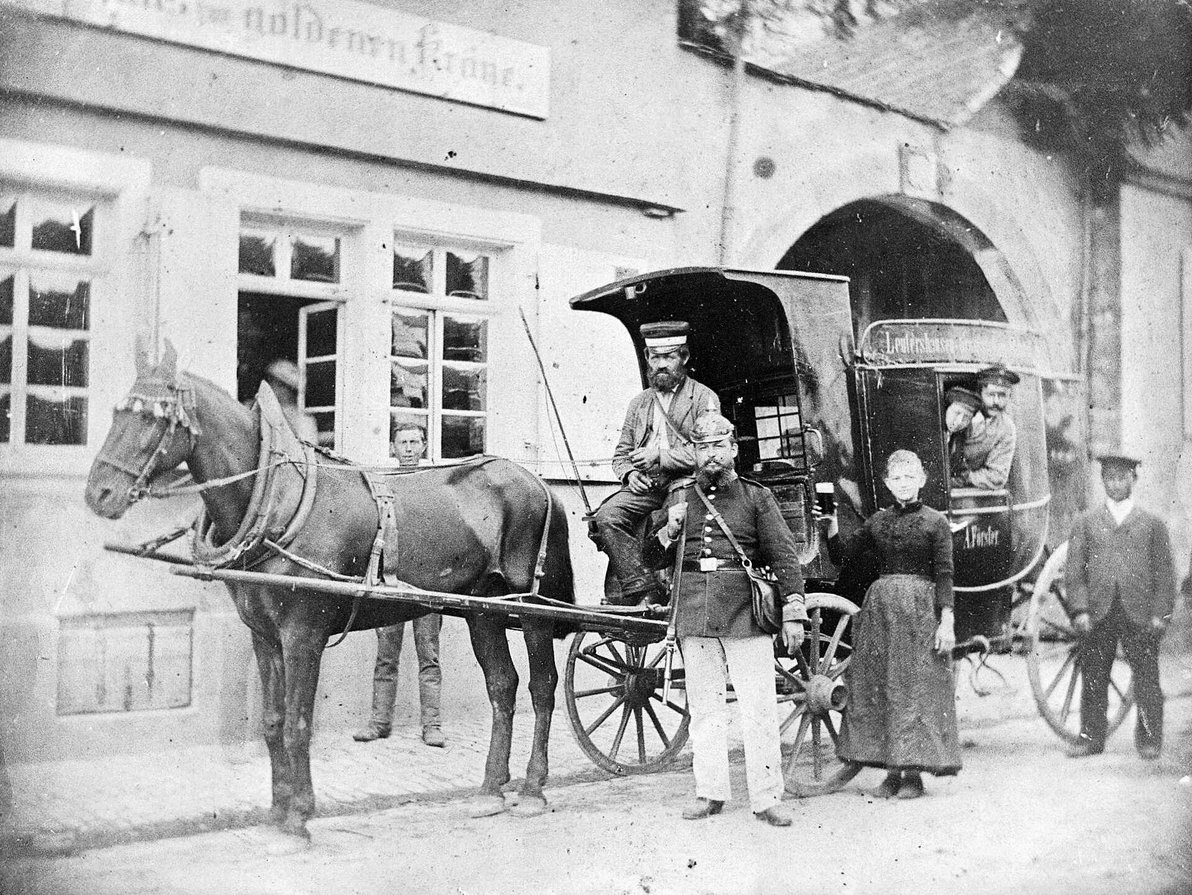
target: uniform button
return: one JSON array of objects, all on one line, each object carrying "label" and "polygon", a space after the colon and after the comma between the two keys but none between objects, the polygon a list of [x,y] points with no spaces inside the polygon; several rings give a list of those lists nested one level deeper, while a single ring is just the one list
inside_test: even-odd
[{"label": "uniform button", "polygon": [[709,513],[705,515],[705,520],[710,521],[714,519],[713,515]]},{"label": "uniform button", "polygon": [[711,528],[707,526],[705,526],[703,530],[705,531],[703,532],[711,532]]},{"label": "uniform button", "polygon": [[705,537],[704,540],[707,543],[711,543],[712,539],[713,538],[707,537]]}]

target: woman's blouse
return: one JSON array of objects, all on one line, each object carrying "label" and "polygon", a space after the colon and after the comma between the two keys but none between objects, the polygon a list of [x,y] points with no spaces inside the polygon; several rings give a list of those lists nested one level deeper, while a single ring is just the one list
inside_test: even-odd
[{"label": "woman's blouse", "polygon": [[867,519],[842,549],[838,536],[829,540],[829,550],[832,561],[841,566],[859,554],[876,555],[880,562],[880,575],[906,574],[923,576],[935,582],[936,608],[954,606],[953,579],[952,534],[946,516],[916,501],[906,505],[897,505],[879,511]]}]

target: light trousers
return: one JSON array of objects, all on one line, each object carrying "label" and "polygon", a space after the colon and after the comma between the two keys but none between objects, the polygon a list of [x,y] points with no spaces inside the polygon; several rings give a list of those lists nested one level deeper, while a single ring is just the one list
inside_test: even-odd
[{"label": "light trousers", "polygon": [[725,801],[731,797],[728,752],[728,707],[726,701],[727,681],[732,681],[741,718],[750,806],[755,814],[780,803],[784,789],[775,682],[773,642],[769,636],[738,638],[683,637],[680,642],[684,664],[693,754],[693,767],[697,797]]}]

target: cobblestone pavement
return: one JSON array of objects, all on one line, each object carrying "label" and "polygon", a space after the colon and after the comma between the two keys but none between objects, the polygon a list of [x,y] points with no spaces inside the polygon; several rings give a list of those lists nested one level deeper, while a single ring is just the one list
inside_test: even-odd
[{"label": "cobblestone pavement", "polygon": [[[12,808],[0,833],[0,854],[56,853],[133,841],[253,825],[265,818],[270,800],[268,758],[262,743],[242,747],[198,746],[148,754],[112,756],[96,760],[13,765],[8,768],[13,794]],[[397,728],[388,740],[356,744],[347,730],[318,731],[312,746],[312,769],[320,817],[329,817],[388,808],[419,799],[468,796],[480,784],[488,741],[488,717],[453,722],[444,729],[449,741],[445,750],[423,746],[416,726]],[[991,691],[978,696],[969,662],[958,663],[958,711],[962,740],[979,746],[982,729],[1011,719],[1038,718],[1027,679],[1025,657],[1014,655],[995,656],[975,680],[978,689]],[[576,745],[565,710],[560,705],[553,724],[550,755],[552,785],[605,778]],[[1164,656],[1164,685],[1169,698],[1192,696],[1192,655]],[[528,757],[532,725],[528,707],[518,707],[511,769],[517,778]],[[689,763],[689,745],[678,762]]]}]

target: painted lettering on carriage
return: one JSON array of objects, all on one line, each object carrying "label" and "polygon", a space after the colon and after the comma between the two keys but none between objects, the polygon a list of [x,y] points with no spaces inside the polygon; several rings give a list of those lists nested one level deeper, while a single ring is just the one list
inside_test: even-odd
[{"label": "painted lettering on carriage", "polygon": [[860,348],[862,357],[868,362],[879,365],[930,363],[975,363],[986,364],[997,360],[1013,368],[1036,369],[1046,366],[1045,346],[1037,334],[1022,330],[967,321],[883,321],[869,327],[864,334]]},{"label": "painted lettering on carriage", "polygon": [[967,550],[989,548],[999,546],[1000,530],[993,527],[983,527],[976,525],[970,525],[964,529],[963,548]]},{"label": "painted lettering on carriage", "polygon": [[544,119],[549,109],[550,50],[541,46],[350,0],[312,0],[308,2],[266,2],[247,0],[0,0],[4,4],[123,32],[468,103]]}]

